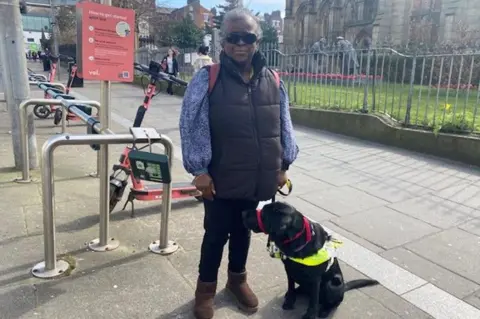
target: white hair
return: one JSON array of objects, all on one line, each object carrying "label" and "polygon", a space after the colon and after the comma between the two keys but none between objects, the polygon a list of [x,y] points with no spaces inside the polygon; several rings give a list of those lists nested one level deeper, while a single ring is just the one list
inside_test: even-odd
[{"label": "white hair", "polygon": [[232,10],[225,13],[220,29],[220,35],[223,40],[228,34],[226,28],[228,23],[235,21],[244,20],[249,21],[247,20],[252,20],[255,24],[253,33],[254,32],[259,40],[263,35],[262,29],[258,17],[254,15],[251,11],[247,9],[242,7],[243,8],[236,8]]}]

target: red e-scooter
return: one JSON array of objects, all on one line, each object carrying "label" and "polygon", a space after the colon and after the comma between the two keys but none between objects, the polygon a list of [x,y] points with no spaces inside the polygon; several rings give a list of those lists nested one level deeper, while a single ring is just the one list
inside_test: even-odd
[{"label": "red e-scooter", "polygon": [[[122,209],[123,211],[129,202],[132,206],[131,217],[134,217],[134,200],[147,201],[153,201],[162,199],[163,188],[162,184],[146,184],[141,180],[135,178],[131,171],[129,156],[130,151],[135,150],[140,150],[150,146],[148,145],[139,149],[134,146],[127,146],[120,157],[119,164],[113,165],[113,172],[110,177],[110,212],[112,212],[118,202],[121,201],[123,194],[128,184],[128,179],[131,178],[132,184],[128,198]],[[179,85],[186,86],[188,83],[168,74],[161,72],[161,66],[158,62],[151,61],[149,66],[135,63],[135,69],[149,76],[150,80],[146,90],[143,105],[138,107],[134,122],[133,127],[140,127],[142,123],[144,116],[150,105],[152,98],[160,92],[155,93],[157,82],[161,80],[169,81]],[[172,186],[172,199],[180,199],[194,197],[199,201],[202,201],[202,194],[195,187],[192,183],[186,182],[181,183],[174,183]]]},{"label": "red e-scooter", "polygon": [[[44,119],[48,118],[53,112],[54,115],[54,124],[57,125],[61,122],[62,118],[62,109],[54,105],[36,105],[33,110],[34,114],[39,118]],[[49,58],[51,63],[50,67],[50,71],[47,79],[49,83],[54,83],[57,70],[57,65],[59,60],[59,56],[50,55]],[[73,79],[76,75],[77,69],[76,63],[72,65],[71,77],[67,83],[66,88],[65,94],[69,94],[71,88],[73,83]],[[67,121],[78,119],[73,113],[67,113]],[[76,61],[71,57],[66,57],[70,63]],[[46,92],[43,97],[46,99],[51,98]]]},{"label": "red e-scooter", "polygon": [[[50,115],[56,111],[57,107],[53,105],[35,105],[33,111],[36,117],[43,119],[47,119]],[[50,71],[47,79],[50,83],[54,82],[57,70],[57,65],[59,57],[57,56],[50,55],[49,58],[51,63],[50,64]],[[50,98],[48,94],[46,93],[45,92],[44,97],[46,99]]]},{"label": "red e-scooter", "polygon": [[[69,79],[67,80],[67,84],[65,88],[66,90],[65,94],[69,94],[76,76],[78,67],[74,58],[68,56],[66,57],[68,62],[73,62],[72,67],[71,65],[71,70]],[[54,125],[58,125],[61,122],[63,109],[61,108],[56,108],[54,112],[55,112],[54,117]],[[73,113],[68,112],[67,115],[66,120],[69,121],[74,120],[78,120],[78,116],[77,118]],[[91,109],[85,109],[87,114],[91,115]]]}]

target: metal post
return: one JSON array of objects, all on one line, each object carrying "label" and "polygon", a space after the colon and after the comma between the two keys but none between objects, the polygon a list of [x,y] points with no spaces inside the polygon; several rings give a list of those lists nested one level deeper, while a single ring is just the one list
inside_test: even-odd
[{"label": "metal post", "polygon": [[[16,168],[20,168],[22,161],[22,157],[20,139],[20,121],[18,111],[18,107],[20,103],[28,98],[30,93],[27,76],[27,65],[25,56],[23,31],[22,22],[19,5],[19,0],[11,1],[0,1],[0,47],[2,51],[2,58],[5,75],[5,89],[11,124],[13,151]],[[29,136],[28,140],[30,149],[30,167],[37,167],[37,147],[33,122],[33,114],[29,114],[28,120],[31,125],[28,132]]]},{"label": "metal post", "polygon": [[87,175],[93,178],[98,178],[99,176],[99,171],[101,164],[102,158],[101,160],[100,152],[97,152],[97,158],[96,171],[88,174]]},{"label": "metal post", "polygon": [[[101,145],[97,160],[97,173],[100,179],[100,193],[99,212],[100,216],[99,229],[99,238],[92,240],[89,244],[89,248],[95,251],[102,252],[114,250],[119,247],[119,242],[109,237],[109,215],[110,217],[109,200],[110,195],[109,190],[110,187],[108,170],[109,158],[109,146],[106,144]],[[102,108],[100,111],[100,122],[102,127],[102,131],[109,130],[110,124],[110,110],[109,110],[111,83],[108,81],[101,81],[101,102]]]},{"label": "metal post", "polygon": [[61,122],[62,128],[62,133],[65,133],[66,131],[67,115],[67,110],[62,110],[62,118]]},{"label": "metal post", "polygon": [[[109,238],[109,187],[110,189],[108,172],[109,154],[109,146],[106,144],[101,145],[97,160],[97,173],[100,178],[100,199],[99,208],[100,220],[99,224],[100,228],[99,238],[91,241],[89,245],[90,249],[97,251],[108,251],[116,249],[119,245],[119,242]],[[100,101],[103,109],[100,112],[100,122],[102,126],[102,130],[109,129],[111,124],[110,121],[110,97],[111,85],[110,81],[101,81],[101,97]],[[112,5],[111,0],[102,0],[101,3],[108,6]]]},{"label": "metal post", "polygon": [[[29,159],[28,136],[28,123],[27,119],[28,113],[28,106],[37,105],[52,105],[63,106],[65,101],[54,99],[30,99],[21,103],[19,107],[20,127],[20,135],[22,155],[22,179],[18,179],[15,181],[26,183],[31,182],[29,171],[30,170]],[[71,104],[86,104],[91,106],[97,108],[97,113],[101,103],[94,101],[80,101],[72,100]],[[64,114],[66,111],[64,109]]]},{"label": "metal post", "polygon": [[35,277],[44,278],[51,278],[59,276],[69,269],[70,266],[68,262],[56,259],[55,234],[54,200],[54,179],[53,152],[56,146],[54,143],[49,143],[50,140],[43,145],[42,150],[41,175],[42,183],[43,224],[44,242],[44,251],[45,261],[37,264],[32,269],[32,273]]},{"label": "metal post", "polygon": [[[52,278],[61,275],[68,269],[69,265],[66,261],[58,260],[57,262],[56,253],[54,209],[53,153],[56,148],[63,145],[118,144],[125,144],[134,142],[134,138],[131,134],[102,134],[100,135],[59,135],[53,136],[46,141],[42,148],[42,190],[44,233],[44,245],[45,261],[37,264],[32,268],[32,273],[35,277],[42,278]],[[157,251],[162,254],[170,254],[176,251],[178,247],[176,243],[168,241],[168,220],[171,207],[171,184],[164,185],[164,192],[163,196],[164,204],[162,208],[162,221],[160,239],[163,243],[167,243],[166,247]],[[159,142],[163,144],[171,165],[173,157],[173,146],[171,140],[164,135],[159,138],[151,139],[137,139],[135,142],[140,143],[152,143]],[[156,245],[152,251],[156,252]],[[108,129],[107,133],[112,133]]]},{"label": "metal post", "polygon": [[[178,246],[176,242],[168,240],[168,230],[169,214],[171,210],[171,206],[172,190],[171,184],[163,184],[162,203],[162,210],[160,230],[160,235],[159,240],[152,242],[149,246],[149,250],[154,253],[164,255],[168,255],[173,253],[178,250]],[[171,139],[163,135],[161,142],[164,145],[165,151],[169,159],[169,167],[171,172],[173,161],[174,152],[173,145]]]}]

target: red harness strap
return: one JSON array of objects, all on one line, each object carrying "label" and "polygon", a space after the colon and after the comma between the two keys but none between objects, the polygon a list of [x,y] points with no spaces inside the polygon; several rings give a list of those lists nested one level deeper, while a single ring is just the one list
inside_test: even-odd
[{"label": "red harness strap", "polygon": [[304,225],[302,230],[293,237],[285,240],[283,243],[286,244],[294,241],[302,236],[305,231],[306,235],[306,243],[310,242],[312,238],[311,230],[309,222],[307,218],[305,217],[303,217],[303,219]]},{"label": "red harness strap", "polygon": [[262,211],[261,209],[257,209],[256,214],[257,212],[257,222],[260,229],[263,233],[267,234],[265,230],[263,222],[261,217]]},{"label": "red harness strap", "polygon": [[[283,243],[286,244],[294,241],[302,236],[305,231],[306,235],[306,243],[310,242],[312,238],[312,235],[310,225],[308,219],[305,217],[303,217],[303,225],[304,223],[302,230],[293,237],[285,240]],[[262,216],[262,212],[261,208],[256,210],[257,219],[257,223],[259,227],[259,228],[263,233],[267,234],[263,223]]]}]

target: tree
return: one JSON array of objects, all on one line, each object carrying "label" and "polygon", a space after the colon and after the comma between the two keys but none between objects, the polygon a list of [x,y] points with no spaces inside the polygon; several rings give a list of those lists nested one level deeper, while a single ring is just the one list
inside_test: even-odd
[{"label": "tree", "polygon": [[140,25],[143,21],[149,23],[151,18],[154,17],[156,5],[154,0],[112,0],[112,6],[123,8],[132,9],[135,11],[135,32],[136,36],[135,43],[135,48],[138,48],[138,38],[140,30]]},{"label": "tree", "polygon": [[278,44],[279,38],[278,40],[278,35],[277,31],[272,25],[265,21],[261,21],[260,23],[262,28],[263,36],[262,42],[265,43]]},{"label": "tree", "polygon": [[59,44],[74,44],[77,42],[76,21],[76,10],[75,6],[60,6],[57,11],[56,18],[56,22],[58,26],[58,39]]},{"label": "tree", "polygon": [[180,22],[173,25],[170,34],[170,45],[174,45],[178,47],[183,49],[190,48],[194,48],[198,46],[202,41],[203,35],[203,31],[198,28],[189,16]]},{"label": "tree", "polygon": [[217,7],[220,11],[215,10],[215,14],[212,8],[212,13],[214,13],[214,22],[215,28],[219,29],[223,21],[223,16],[224,18],[225,13],[239,7],[240,5],[240,1],[238,0],[224,0],[225,3],[221,5],[217,5]]}]

